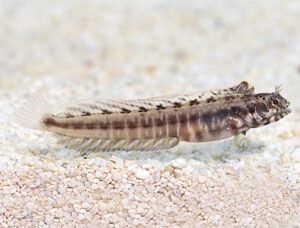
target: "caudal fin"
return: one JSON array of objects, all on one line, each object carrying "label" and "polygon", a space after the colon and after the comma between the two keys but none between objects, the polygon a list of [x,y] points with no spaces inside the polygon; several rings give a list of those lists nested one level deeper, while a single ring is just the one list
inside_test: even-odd
[{"label": "caudal fin", "polygon": [[17,109],[13,117],[13,122],[14,122],[22,126],[30,129],[39,130],[44,130],[43,120],[48,116],[51,115],[52,109],[48,102],[39,94],[37,94],[30,96],[30,98],[18,109]]}]

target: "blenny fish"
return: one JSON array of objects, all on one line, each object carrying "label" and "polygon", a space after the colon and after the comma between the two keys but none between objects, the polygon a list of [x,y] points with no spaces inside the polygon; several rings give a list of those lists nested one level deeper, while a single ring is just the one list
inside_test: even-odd
[{"label": "blenny fish", "polygon": [[206,142],[228,138],[241,133],[245,134],[249,129],[263,126],[279,120],[291,112],[289,108],[290,102],[281,96],[278,86],[273,93],[254,93],[254,87],[244,80],[237,85],[226,89],[183,95],[172,95],[142,99],[126,100],[116,99],[86,100],[70,103],[55,110],[45,100],[38,96],[32,98],[16,113],[17,123],[28,128],[56,133],[58,137],[58,142],[70,148],[85,152],[89,151],[126,150],[159,150],[174,147],[181,141],[194,142]]}]

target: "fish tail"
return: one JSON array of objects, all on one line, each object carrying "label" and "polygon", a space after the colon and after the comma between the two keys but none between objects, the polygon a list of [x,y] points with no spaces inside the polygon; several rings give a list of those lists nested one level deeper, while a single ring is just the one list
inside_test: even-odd
[{"label": "fish tail", "polygon": [[43,122],[46,118],[50,116],[53,111],[51,105],[44,99],[42,95],[38,94],[35,94],[30,96],[28,100],[18,109],[16,111],[12,118],[12,121],[17,124],[24,127],[35,130],[45,130],[45,126]]}]

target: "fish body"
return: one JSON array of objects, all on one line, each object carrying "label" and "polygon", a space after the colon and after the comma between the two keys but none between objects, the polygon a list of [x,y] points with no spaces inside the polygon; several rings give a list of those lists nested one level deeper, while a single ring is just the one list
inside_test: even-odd
[{"label": "fish body", "polygon": [[[81,101],[66,105],[56,112],[42,111],[41,107],[35,115],[35,119],[30,120],[30,108],[20,112],[19,123],[30,128],[52,132],[66,137],[63,143],[67,145],[72,144],[75,149],[80,144],[82,148],[97,150],[106,149],[151,150],[170,148],[176,145],[181,141],[194,142],[208,142],[228,138],[240,133],[244,133],[250,129],[266,125],[282,118],[291,112],[289,108],[289,102],[279,94],[278,89],[273,93],[254,93],[254,88],[244,81],[227,89],[184,95],[171,95],[146,99],[126,100],[112,100],[108,99]],[[82,140],[90,143],[84,147]],[[39,101],[34,103],[38,105],[46,102]],[[75,140],[81,143],[69,143]],[[28,122],[29,121],[35,121],[35,124]],[[45,104],[39,106],[49,107]]]}]

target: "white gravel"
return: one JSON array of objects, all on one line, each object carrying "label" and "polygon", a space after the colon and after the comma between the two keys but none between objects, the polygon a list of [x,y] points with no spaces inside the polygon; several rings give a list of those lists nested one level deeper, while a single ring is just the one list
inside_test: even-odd
[{"label": "white gravel", "polygon": [[[234,0],[213,2],[208,0],[198,1],[128,1],[85,1],[81,0],[45,1],[0,1],[0,196],[0,227],[194,227],[300,227],[300,106],[300,42],[300,2],[290,0],[242,1]],[[243,80],[250,80],[260,92],[273,91],[276,85],[282,84],[283,95],[291,101],[293,113],[282,121],[263,128],[250,131],[247,136],[213,143],[193,144],[183,143],[171,150],[155,152],[124,152],[96,153],[82,158],[77,151],[68,150],[57,145],[51,134],[24,129],[9,122],[16,107],[33,92],[42,92],[55,105],[69,100],[95,96],[125,98],[142,97],[172,93],[183,93],[223,87],[239,83]]]},{"label": "white gravel", "polygon": [[140,179],[148,179],[150,176],[149,172],[143,169],[140,168],[136,170],[135,173],[136,177]]}]

